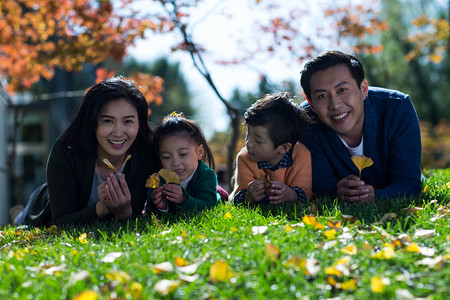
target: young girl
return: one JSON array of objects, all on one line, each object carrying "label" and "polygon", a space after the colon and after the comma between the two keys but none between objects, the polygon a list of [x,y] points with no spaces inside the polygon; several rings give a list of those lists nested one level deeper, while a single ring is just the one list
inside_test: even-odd
[{"label": "young girl", "polygon": [[[196,209],[200,210],[212,207],[220,202],[220,196],[217,191],[217,176],[213,170],[214,164],[212,153],[198,124],[176,113],[172,113],[171,115],[167,116],[157,125],[154,135],[154,139],[160,159],[163,168],[173,171],[179,176],[180,181],[179,185],[171,183],[162,185],[154,189],[150,187],[147,194],[147,211],[173,212],[180,209],[183,210]],[[208,161],[208,166],[204,161]]]}]

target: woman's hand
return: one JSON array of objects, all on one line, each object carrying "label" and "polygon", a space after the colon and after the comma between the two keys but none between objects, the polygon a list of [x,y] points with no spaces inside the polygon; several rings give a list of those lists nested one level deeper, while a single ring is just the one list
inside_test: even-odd
[{"label": "woman's hand", "polygon": [[165,184],[163,187],[163,193],[167,201],[168,201],[181,205],[186,201],[183,191],[181,187],[175,184]]},{"label": "woman's hand", "polygon": [[296,200],[298,197],[297,193],[291,188],[285,184],[279,181],[271,181],[267,194],[269,195],[270,204],[274,205],[275,204],[280,204],[280,203],[289,201]]},{"label": "woman's hand", "polygon": [[153,203],[158,209],[163,210],[167,210],[168,208],[168,202],[165,198],[163,194],[163,191],[164,187],[162,186],[160,186],[153,191],[151,195],[151,199]]},{"label": "woman's hand", "polygon": [[343,200],[353,204],[360,203],[364,203],[371,202],[375,201],[374,189],[372,185],[367,185],[356,176],[354,175],[350,175],[345,178],[341,180],[337,183],[337,192],[338,198],[343,199]]},{"label": "woman's hand", "polygon": [[131,202],[131,194],[126,183],[124,174],[119,173],[117,178],[112,174],[106,179],[106,183],[107,205],[109,209],[116,217],[116,219],[123,219],[131,217],[132,213]]}]

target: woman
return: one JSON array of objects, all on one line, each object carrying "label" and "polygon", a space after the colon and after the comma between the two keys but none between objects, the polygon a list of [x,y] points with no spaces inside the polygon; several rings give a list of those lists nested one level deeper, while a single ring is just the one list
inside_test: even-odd
[{"label": "woman", "polygon": [[[141,213],[144,207],[146,193],[145,182],[149,175],[157,170],[157,166],[152,143],[153,134],[148,123],[148,107],[145,97],[132,83],[120,78],[111,78],[93,86],[86,94],[75,117],[69,126],[55,142],[50,153],[47,168],[47,183],[53,224],[76,223],[85,223],[106,218],[125,219]],[[19,215],[15,223],[21,223]]]}]

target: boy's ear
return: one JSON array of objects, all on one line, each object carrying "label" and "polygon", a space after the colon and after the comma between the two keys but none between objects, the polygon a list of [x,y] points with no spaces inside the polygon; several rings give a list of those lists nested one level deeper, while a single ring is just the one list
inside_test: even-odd
[{"label": "boy's ear", "polygon": [[292,144],[290,143],[284,143],[282,144],[277,147],[279,152],[283,154],[287,153],[292,147]]}]

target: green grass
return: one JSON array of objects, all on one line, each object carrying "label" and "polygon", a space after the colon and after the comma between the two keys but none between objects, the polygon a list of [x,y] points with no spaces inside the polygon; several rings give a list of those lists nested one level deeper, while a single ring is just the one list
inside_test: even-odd
[{"label": "green grass", "polygon": [[[82,299],[149,299],[157,298],[178,299],[285,299],[300,298],[323,299],[336,297],[360,299],[383,299],[396,298],[396,294],[408,292],[417,297],[429,297],[433,299],[446,299],[450,284],[450,241],[449,210],[450,188],[446,185],[450,180],[450,169],[426,171],[423,195],[410,199],[397,199],[371,205],[350,206],[331,199],[316,199],[306,205],[284,205],[271,210],[266,207],[256,208],[234,207],[223,204],[209,211],[165,217],[145,216],[130,222],[100,223],[83,227],[20,228],[7,226],[0,231],[0,299],[73,299],[80,295]],[[231,273],[218,272],[225,277],[223,281],[210,280],[211,266],[218,261],[223,261]],[[162,279],[173,280],[175,285],[168,295],[164,296],[154,289]],[[182,258],[189,264],[198,266],[191,275],[176,266],[177,258]],[[305,223],[304,215],[314,214],[323,228],[317,228]],[[155,270],[155,264],[169,262],[174,269],[160,273]],[[344,220],[333,238],[329,222]],[[380,291],[373,292],[371,282],[378,278],[384,281]],[[267,230],[259,234],[252,234],[257,226],[267,226]],[[110,262],[104,261],[104,257],[111,257],[114,252],[119,254]],[[405,212],[405,208],[421,208],[412,214]],[[346,263],[334,266],[342,258]],[[417,237],[416,232],[430,234]],[[396,213],[387,218],[385,213]],[[346,246],[349,253],[341,252]],[[191,282],[183,280],[188,275]],[[435,259],[431,264],[426,258]]]}]

